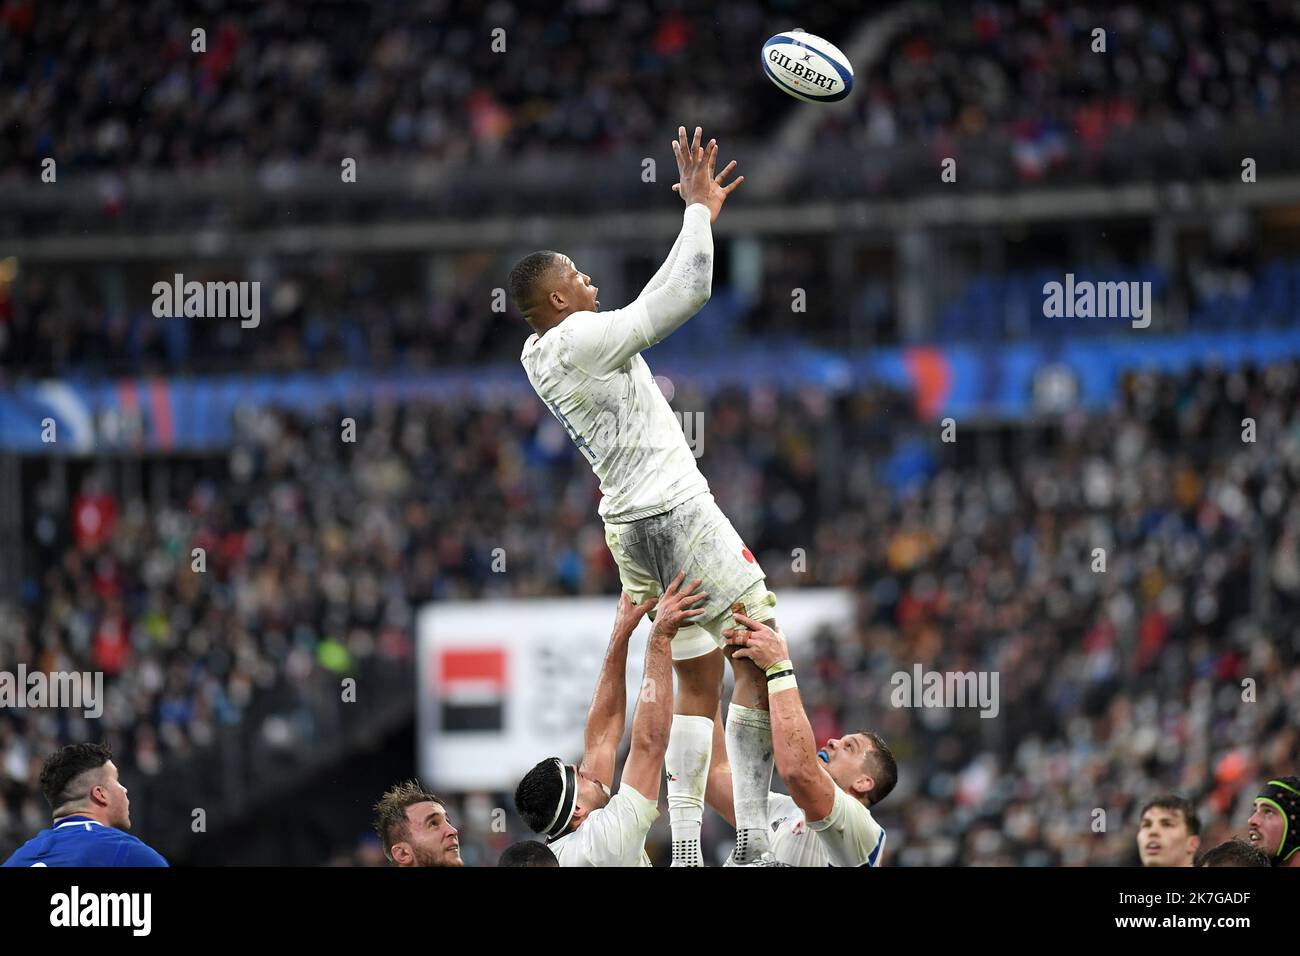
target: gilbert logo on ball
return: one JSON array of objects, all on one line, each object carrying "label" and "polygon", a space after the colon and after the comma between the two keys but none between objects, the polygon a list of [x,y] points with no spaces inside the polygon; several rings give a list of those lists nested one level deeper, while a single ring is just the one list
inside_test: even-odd
[{"label": "gilbert logo on ball", "polygon": [[800,30],[792,30],[772,36],[762,48],[762,62],[765,73],[776,86],[789,95],[805,102],[818,103],[836,102],[845,98],[853,88],[853,69],[847,58],[836,46],[817,36]]}]

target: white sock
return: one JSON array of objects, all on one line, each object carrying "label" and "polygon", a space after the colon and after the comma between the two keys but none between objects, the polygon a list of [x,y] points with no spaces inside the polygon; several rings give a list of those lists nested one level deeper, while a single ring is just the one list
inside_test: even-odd
[{"label": "white sock", "polygon": [[766,711],[748,708],[731,703],[724,732],[732,771],[737,840],[735,854],[736,863],[745,863],[755,859],[769,848],[768,801],[774,764],[770,714]]},{"label": "white sock", "polygon": [[665,758],[667,777],[667,794],[672,834],[672,867],[704,866],[700,840],[700,834],[712,745],[713,721],[705,716],[674,715]]}]

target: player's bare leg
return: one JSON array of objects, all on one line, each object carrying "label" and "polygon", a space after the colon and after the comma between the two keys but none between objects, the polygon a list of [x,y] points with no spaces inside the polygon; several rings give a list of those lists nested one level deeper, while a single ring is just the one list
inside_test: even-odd
[{"label": "player's bare leg", "polygon": [[724,667],[722,651],[715,650],[701,656],[674,662],[677,679],[674,717],[665,759],[668,801],[672,834],[672,867],[704,866],[700,839],[700,835],[714,730],[714,716],[718,713]]},{"label": "player's bare leg", "polygon": [[[774,766],[774,755],[765,676],[750,660],[731,659],[735,688],[725,728],[726,747],[732,768],[734,803],[736,823],[736,846],[732,862],[741,866],[756,861],[769,849],[768,800]],[[728,646],[727,655],[730,660],[736,647]],[[744,607],[736,604],[733,609],[744,613]],[[775,628],[775,620],[763,622]]]},{"label": "player's bare leg", "polygon": [[678,682],[674,713],[678,715],[702,716],[712,720],[720,699],[725,666],[722,650],[714,650],[702,656],[684,660],[674,660],[674,668]]},{"label": "player's bare leg", "polygon": [[[725,653],[731,664],[735,683],[732,702],[745,707],[766,712],[769,708],[765,674],[751,661],[743,659],[735,660],[732,656],[736,646],[727,646]],[[775,629],[776,625],[774,620],[764,622]]]}]

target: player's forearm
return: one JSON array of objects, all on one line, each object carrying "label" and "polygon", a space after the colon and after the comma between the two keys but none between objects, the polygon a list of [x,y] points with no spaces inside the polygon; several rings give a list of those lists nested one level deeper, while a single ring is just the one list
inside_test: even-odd
[{"label": "player's forearm", "polygon": [[646,307],[647,327],[641,331],[644,348],[661,341],[683,324],[707,302],[711,294],[714,252],[709,209],[702,204],[696,203],[687,208],[682,229],[677,241],[671,263],[661,284],[643,295],[641,300]]},{"label": "player's forearm", "polygon": [[802,702],[783,637],[780,641],[768,650],[776,657],[764,655],[774,755],[777,770],[787,785],[791,796],[810,822],[826,819],[833,810],[837,785],[818,758],[813,731]]},{"label": "player's forearm", "polygon": [[769,704],[775,760],[778,773],[789,783],[791,777],[814,777],[821,773],[812,727],[803,706],[797,687],[793,687],[773,693],[769,686]]},{"label": "player's forearm", "polygon": [[637,298],[642,298],[649,293],[663,286],[674,266],[683,241],[684,226],[675,239],[667,257],[656,272],[647,283]]},{"label": "player's forearm", "polygon": [[643,681],[633,720],[631,746],[651,756],[657,755],[660,760],[666,750],[672,721],[673,705],[673,692],[671,654],[671,637],[652,630],[646,653]]},{"label": "player's forearm", "polygon": [[[667,257],[645,286],[637,298],[642,298],[647,294],[663,286],[675,266],[686,233],[689,220],[684,213],[683,226],[676,237]],[[701,206],[706,209],[703,204],[692,204]]]},{"label": "player's forearm", "polygon": [[625,724],[626,698],[626,677],[627,657],[630,634],[623,634],[617,631],[611,636],[587,718],[584,744],[586,753],[590,754],[611,738],[616,742],[621,738]]},{"label": "player's forearm", "polygon": [[652,630],[646,653],[644,675],[633,720],[630,748],[621,779],[621,787],[631,787],[648,800],[657,801],[661,783],[663,762],[671,726],[673,697],[670,647],[671,637]]}]

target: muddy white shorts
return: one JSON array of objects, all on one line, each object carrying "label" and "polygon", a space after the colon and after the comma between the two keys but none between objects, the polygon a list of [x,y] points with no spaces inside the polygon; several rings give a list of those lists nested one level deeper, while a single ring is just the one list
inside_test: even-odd
[{"label": "muddy white shorts", "polygon": [[674,661],[695,658],[726,645],[721,631],[735,625],[730,608],[735,601],[743,604],[748,615],[759,621],[774,619],[775,597],[766,587],[764,572],[711,495],[706,492],[682,503],[669,512],[631,522],[605,525],[607,544],[619,568],[623,590],[637,603],[662,593],[679,571],[686,571],[684,584],[701,578],[700,589],[710,594],[704,615],[693,625],[680,629],[671,646]]}]

